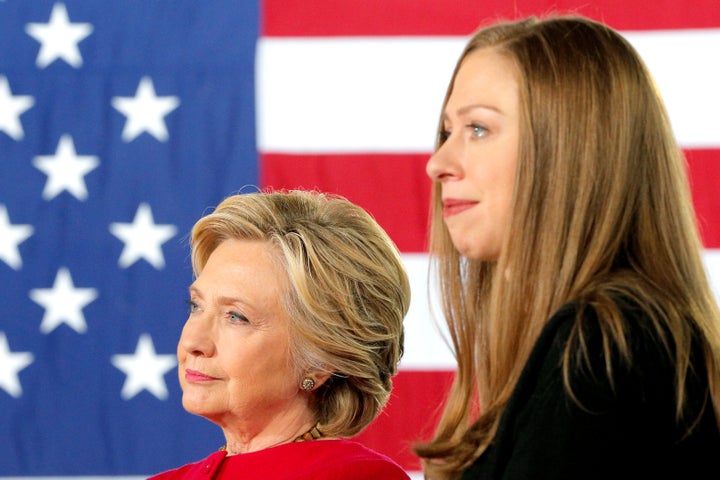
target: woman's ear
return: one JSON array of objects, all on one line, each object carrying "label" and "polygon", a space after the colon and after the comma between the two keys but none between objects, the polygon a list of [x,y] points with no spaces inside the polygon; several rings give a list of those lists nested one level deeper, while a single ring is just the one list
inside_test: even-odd
[{"label": "woman's ear", "polygon": [[312,371],[304,374],[302,379],[300,383],[300,388],[305,391],[309,392],[315,390],[326,382],[330,377],[332,373],[320,371]]}]

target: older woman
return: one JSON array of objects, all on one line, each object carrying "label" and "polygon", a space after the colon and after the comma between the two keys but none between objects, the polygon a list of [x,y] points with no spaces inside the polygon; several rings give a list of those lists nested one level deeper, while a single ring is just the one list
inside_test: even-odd
[{"label": "older woman", "polygon": [[156,475],[154,479],[191,478],[338,479],[408,479],[407,474],[390,459],[346,438],[356,435],[376,417],[386,403],[392,387],[391,380],[403,351],[403,319],[408,309],[410,294],[408,279],[395,245],[368,213],[342,198],[311,192],[295,191],[232,195],[194,226],[191,237],[192,261],[196,279],[189,289],[189,315],[178,345],[179,376],[183,392],[183,408],[215,423],[223,430],[227,445],[200,462]]}]

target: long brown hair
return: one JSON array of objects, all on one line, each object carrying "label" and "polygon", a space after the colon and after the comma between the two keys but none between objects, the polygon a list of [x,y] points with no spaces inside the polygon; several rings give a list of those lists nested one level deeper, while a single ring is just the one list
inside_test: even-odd
[{"label": "long brown hair", "polygon": [[[604,25],[581,17],[560,16],[499,23],[476,32],[459,59],[445,98],[443,110],[464,57],[479,49],[490,48],[517,64],[520,113],[520,144],[512,215],[498,262],[482,262],[464,258],[454,247],[442,219],[439,183],[433,186],[430,252],[458,365],[457,374],[433,440],[415,447],[430,479],[453,478],[483,452],[493,440],[502,413],[541,330],[555,311],[572,301],[591,306],[598,312],[604,337],[623,355],[629,356],[622,319],[612,298],[619,293],[642,304],[660,334],[667,331],[676,367],[678,420],[682,417],[692,340],[702,344],[712,406],[720,420],[720,314],[702,263],[700,242],[690,195],[684,159],[674,139],[664,106],[648,71],[632,46],[618,33]],[[568,359],[578,353],[568,350],[565,355],[566,389]],[[480,415],[472,414],[479,402]]]}]

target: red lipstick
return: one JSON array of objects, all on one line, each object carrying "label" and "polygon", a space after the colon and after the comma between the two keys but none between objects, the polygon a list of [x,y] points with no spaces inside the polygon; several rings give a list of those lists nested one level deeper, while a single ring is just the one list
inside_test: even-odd
[{"label": "red lipstick", "polygon": [[185,374],[185,378],[188,382],[193,383],[200,383],[212,381],[217,380],[217,378],[209,376],[197,371],[189,369],[186,369]]}]

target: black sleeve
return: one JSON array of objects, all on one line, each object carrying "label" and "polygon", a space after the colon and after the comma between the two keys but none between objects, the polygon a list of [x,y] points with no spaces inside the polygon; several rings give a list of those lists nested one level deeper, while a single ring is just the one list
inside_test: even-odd
[{"label": "black sleeve", "polygon": [[[656,461],[664,446],[673,443],[669,439],[674,414],[673,373],[667,355],[641,317],[625,318],[631,325],[629,338],[633,357],[633,363],[623,362],[618,355],[611,354],[612,382],[607,373],[602,336],[594,312],[590,309],[577,321],[575,308],[565,308],[553,317],[538,341],[506,410],[496,439],[498,444],[491,447],[498,479],[594,479],[645,478],[662,463]],[[589,363],[578,363],[572,368],[570,382],[580,404],[570,397],[563,383],[562,358],[572,327],[582,321],[584,338],[588,347]]]}]

